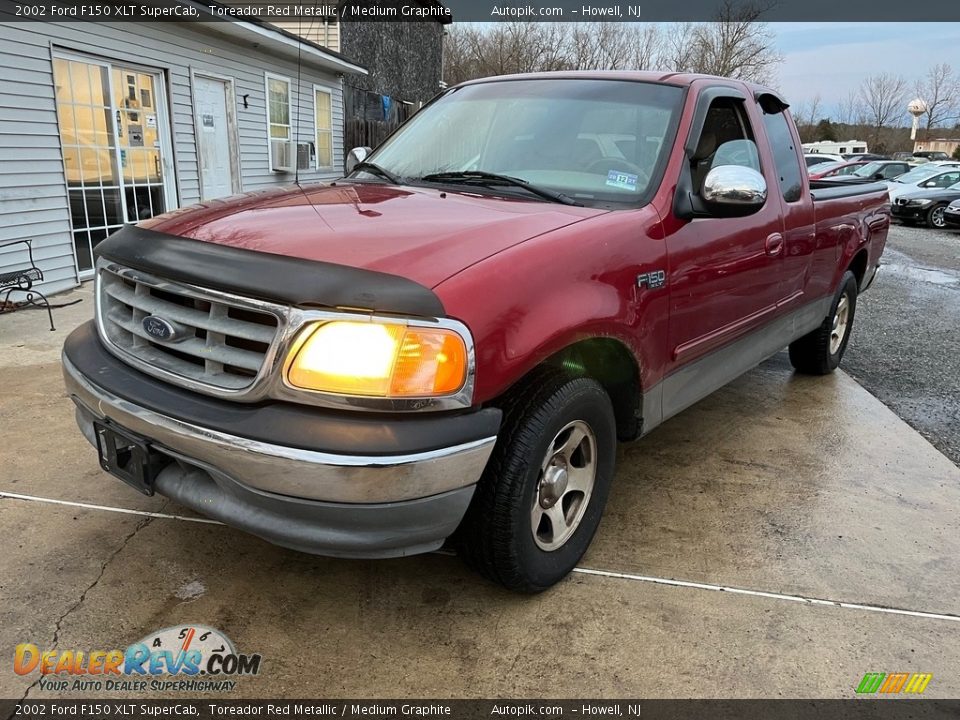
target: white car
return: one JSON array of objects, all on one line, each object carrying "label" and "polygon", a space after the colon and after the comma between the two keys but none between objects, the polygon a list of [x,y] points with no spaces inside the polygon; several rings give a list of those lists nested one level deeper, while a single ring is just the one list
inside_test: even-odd
[{"label": "white car", "polygon": [[960,164],[953,166],[928,163],[887,182],[891,203],[898,197],[918,190],[937,189],[946,188],[960,182]]}]

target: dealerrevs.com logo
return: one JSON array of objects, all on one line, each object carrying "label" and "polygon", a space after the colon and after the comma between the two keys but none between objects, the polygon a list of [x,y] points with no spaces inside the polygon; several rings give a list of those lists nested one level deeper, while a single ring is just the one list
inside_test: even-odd
[{"label": "dealerrevs.com logo", "polygon": [[122,650],[84,650],[80,649],[42,650],[35,644],[23,643],[16,646],[14,656],[14,671],[21,676],[40,672],[40,688],[53,691],[191,691],[232,691],[237,685],[236,677],[256,675],[260,672],[261,654],[240,654],[227,636],[218,630],[200,625],[167,628],[150,634]]}]

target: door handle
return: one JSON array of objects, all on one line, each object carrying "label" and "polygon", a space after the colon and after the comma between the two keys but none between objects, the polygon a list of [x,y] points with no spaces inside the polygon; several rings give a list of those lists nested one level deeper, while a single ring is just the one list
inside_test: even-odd
[{"label": "door handle", "polygon": [[783,251],[784,245],[784,237],[779,233],[773,233],[766,238],[765,245],[765,251],[768,256],[777,256]]}]

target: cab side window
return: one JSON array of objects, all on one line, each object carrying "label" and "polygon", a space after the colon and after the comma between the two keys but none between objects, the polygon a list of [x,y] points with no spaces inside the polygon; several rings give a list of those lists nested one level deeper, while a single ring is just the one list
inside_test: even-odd
[{"label": "cab side window", "polygon": [[786,202],[795,202],[801,198],[802,192],[802,176],[794,139],[783,111],[774,113],[765,113],[763,117],[765,128],[772,152],[775,166],[782,194]]},{"label": "cab side window", "polygon": [[752,128],[741,101],[733,98],[718,98],[712,102],[706,116],[696,150],[691,159],[691,167],[693,190],[699,194],[702,190],[705,178],[711,169],[724,165],[736,165],[748,167],[760,172],[759,157]]},{"label": "cab side window", "polygon": [[905,172],[902,166],[898,164],[888,164],[883,167],[880,172],[883,179],[892,179]]}]

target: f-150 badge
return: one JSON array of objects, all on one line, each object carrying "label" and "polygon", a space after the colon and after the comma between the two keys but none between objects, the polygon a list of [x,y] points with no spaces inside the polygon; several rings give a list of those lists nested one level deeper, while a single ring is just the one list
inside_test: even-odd
[{"label": "f-150 badge", "polygon": [[646,288],[652,290],[662,288],[665,284],[665,271],[661,270],[655,270],[644,273],[638,274],[636,282],[638,288]]}]

